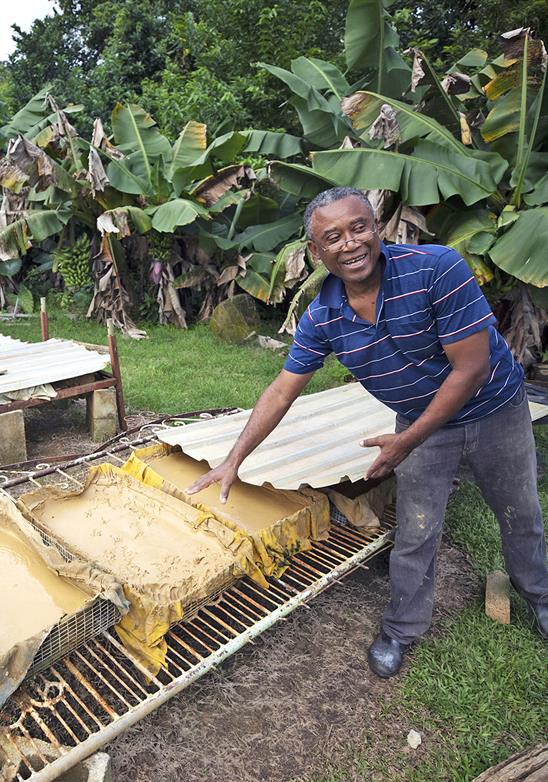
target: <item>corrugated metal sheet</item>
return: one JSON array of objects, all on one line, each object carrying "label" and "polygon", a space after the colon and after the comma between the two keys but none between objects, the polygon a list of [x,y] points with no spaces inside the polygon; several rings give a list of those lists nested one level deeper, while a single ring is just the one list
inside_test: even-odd
[{"label": "corrugated metal sheet", "polygon": [[[341,387],[318,393],[299,397],[280,424],[243,463],[238,476],[244,481],[258,486],[268,482],[277,488],[297,489],[301,486],[324,487],[347,479],[355,481],[361,478],[378,454],[378,448],[362,448],[357,444],[362,437],[371,437],[394,432],[395,413],[375,399],[356,382]],[[248,419],[251,411],[243,412],[175,428],[158,434],[159,439],[167,443],[180,446],[184,452],[197,460],[206,460],[212,468],[223,461]],[[533,417],[538,418],[548,415],[548,407],[535,403],[529,403]]]},{"label": "corrugated metal sheet", "polygon": [[70,341],[55,339],[37,343],[28,343],[5,336],[0,336],[0,370],[8,370],[5,374],[0,374],[0,394],[73,378],[101,370],[109,363],[109,357],[87,349]]}]

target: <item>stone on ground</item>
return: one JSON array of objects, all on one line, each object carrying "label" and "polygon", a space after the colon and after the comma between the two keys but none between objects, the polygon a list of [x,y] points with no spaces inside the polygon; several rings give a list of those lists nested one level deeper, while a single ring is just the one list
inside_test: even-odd
[{"label": "stone on ground", "polygon": [[243,343],[249,335],[259,327],[260,322],[254,299],[246,294],[239,294],[220,303],[214,310],[209,323],[211,330],[216,337],[225,341],[236,344]]},{"label": "stone on ground", "polygon": [[498,570],[489,574],[486,581],[485,598],[485,614],[494,621],[504,624],[510,624],[510,584],[508,575],[502,571]]},{"label": "stone on ground", "polygon": [[15,410],[0,414],[0,465],[12,464],[26,461],[27,457],[25,428],[23,410]]}]

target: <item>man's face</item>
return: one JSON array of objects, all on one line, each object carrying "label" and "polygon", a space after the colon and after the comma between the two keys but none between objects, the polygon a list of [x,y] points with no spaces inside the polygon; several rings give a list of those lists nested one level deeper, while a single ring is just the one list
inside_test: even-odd
[{"label": "man's face", "polygon": [[349,196],[317,209],[313,212],[310,229],[312,237],[308,244],[311,253],[322,260],[328,271],[350,284],[362,283],[374,279],[380,256],[380,241],[377,231],[377,224],[372,213],[364,202],[356,196]]}]

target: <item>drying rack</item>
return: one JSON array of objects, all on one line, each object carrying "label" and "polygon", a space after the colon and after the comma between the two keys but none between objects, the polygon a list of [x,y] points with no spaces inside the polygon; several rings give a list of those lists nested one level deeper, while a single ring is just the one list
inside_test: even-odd
[{"label": "drying rack", "polygon": [[[141,664],[121,645],[112,629],[104,630],[47,668],[35,667],[35,674],[14,693],[0,712],[0,778],[49,782],[92,754],[187,687],[298,608],[308,609],[311,600],[347,575],[364,566],[364,562],[391,545],[395,523],[394,508],[388,509],[379,528],[361,531],[344,524],[345,518],[332,508],[332,526],[327,540],[313,542],[311,550],[294,555],[289,567],[280,578],[268,578],[269,589],[263,589],[246,576],[191,610],[184,620],[174,625],[167,634],[167,667],[151,678]],[[33,471],[14,477],[0,471],[0,491],[14,498],[29,490],[52,482],[67,488],[81,487],[88,465],[101,461],[122,464],[133,450],[158,441],[156,427],[147,432],[146,426],[132,437],[124,436],[107,449],[60,464],[37,464]],[[170,421],[182,424],[195,420],[182,416]],[[205,411],[195,417],[211,417],[211,412]]]}]

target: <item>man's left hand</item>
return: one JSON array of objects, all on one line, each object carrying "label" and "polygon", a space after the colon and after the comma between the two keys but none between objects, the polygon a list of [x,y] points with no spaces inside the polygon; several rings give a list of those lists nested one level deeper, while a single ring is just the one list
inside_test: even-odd
[{"label": "man's left hand", "polygon": [[402,434],[390,434],[377,437],[361,440],[359,444],[363,447],[371,447],[376,446],[380,448],[381,452],[364,476],[366,480],[382,478],[390,474],[396,466],[402,462],[413,449],[407,438],[403,437]]}]

